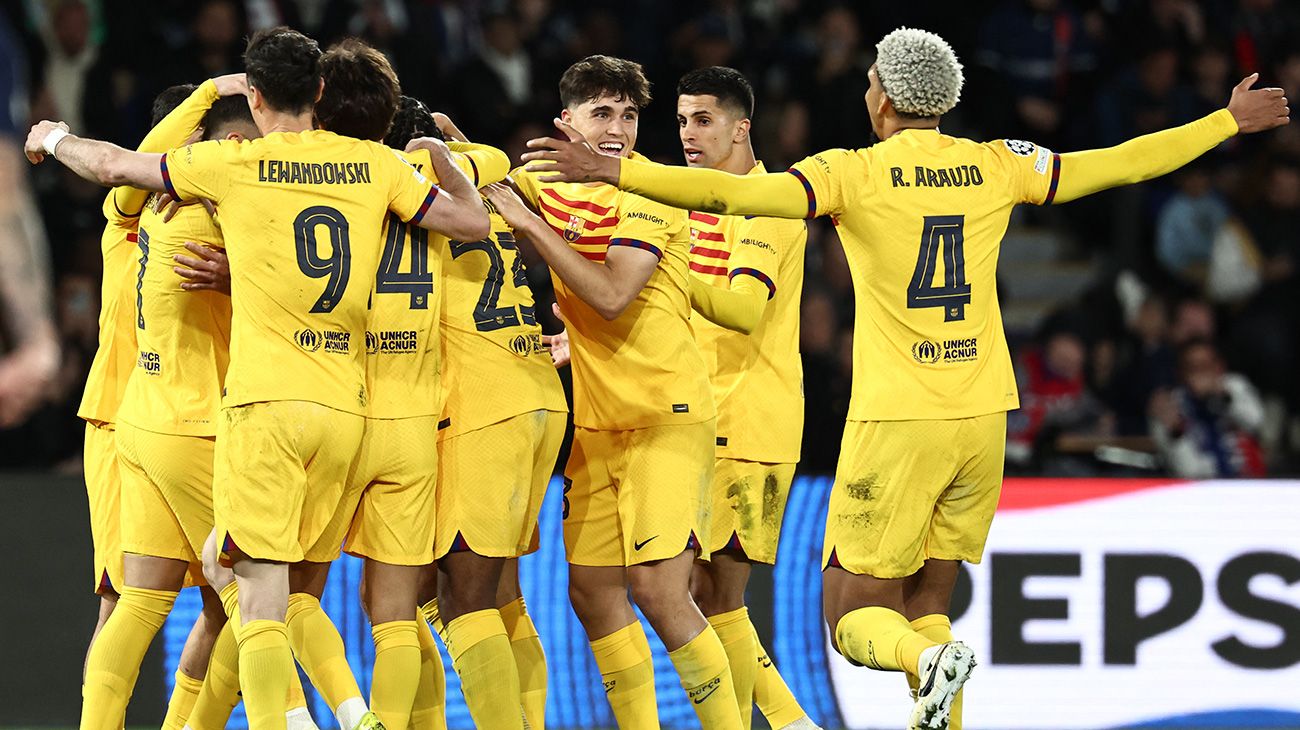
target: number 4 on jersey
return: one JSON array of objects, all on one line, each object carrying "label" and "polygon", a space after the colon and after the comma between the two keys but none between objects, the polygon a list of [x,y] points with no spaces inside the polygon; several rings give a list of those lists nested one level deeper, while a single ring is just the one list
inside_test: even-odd
[{"label": "number 4 on jersey", "polygon": [[[912,309],[939,307],[944,308],[945,322],[965,320],[965,308],[971,301],[971,288],[965,277],[963,215],[950,216],[925,216],[916,268],[907,291],[907,308]],[[934,281],[938,271],[940,251],[942,252],[943,270],[943,286],[936,286]]]}]

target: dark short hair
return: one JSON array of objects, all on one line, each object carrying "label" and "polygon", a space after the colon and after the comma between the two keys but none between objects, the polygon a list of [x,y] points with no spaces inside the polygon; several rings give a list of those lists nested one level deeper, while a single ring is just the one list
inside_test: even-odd
[{"label": "dark short hair", "polygon": [[725,106],[739,114],[740,118],[752,117],[755,103],[753,89],[745,76],[735,69],[721,66],[714,66],[690,71],[680,79],[677,88],[677,96],[688,95],[696,96],[709,95],[716,97],[720,105]]},{"label": "dark short hair", "polygon": [[380,51],[358,39],[346,39],[331,47],[321,59],[321,69],[325,84],[324,91],[316,106],[316,117],[322,127],[335,133],[360,139],[376,141],[385,139],[396,110],[401,91],[397,76],[385,55]]},{"label": "dark short hair", "polygon": [[425,104],[416,98],[404,95],[399,98],[398,106],[388,133],[384,141],[390,147],[403,150],[411,140],[423,137],[430,137],[445,141],[445,136],[435,123],[431,112]]},{"label": "dark short hair", "polygon": [[231,125],[245,125],[255,127],[255,122],[248,104],[248,99],[243,94],[218,98],[212,105],[204,116],[201,125],[203,129],[203,139],[208,140],[224,138],[228,132]]},{"label": "dark short hair", "polygon": [[156,126],[172,111],[194,92],[197,86],[193,84],[180,84],[166,88],[156,96],[152,106],[151,126]]},{"label": "dark short hair", "polygon": [[273,110],[289,113],[301,113],[311,109],[315,103],[320,85],[321,73],[320,65],[321,51],[316,41],[297,31],[282,26],[259,31],[249,40],[244,56],[248,84],[259,91]]},{"label": "dark short hair", "polygon": [[610,96],[629,101],[639,109],[644,109],[651,101],[650,84],[640,64],[629,60],[602,55],[593,55],[576,62],[567,69],[560,80],[560,94],[562,103],[567,109],[604,96]]}]

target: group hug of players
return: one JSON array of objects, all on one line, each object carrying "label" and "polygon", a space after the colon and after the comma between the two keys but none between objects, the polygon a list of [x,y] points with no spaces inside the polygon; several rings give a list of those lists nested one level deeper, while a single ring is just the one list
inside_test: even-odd
[{"label": "group hug of players", "polygon": [[[945,616],[960,561],[979,561],[1000,490],[1006,415],[1018,402],[994,287],[999,245],[1014,204],[1062,202],[1171,171],[1239,132],[1263,131],[1289,121],[1282,91],[1238,85],[1226,110],[1110,149],[1060,155],[1014,139],[983,144],[939,134],[938,119],[956,104],[963,78],[952,49],[935,34],[901,28],[880,41],[865,100],[879,143],[862,149],[824,151],[780,173],[766,173],[749,143],[754,94],[740,73],[719,67],[689,72],[678,85],[677,115],[687,167],[654,165],[632,152],[650,87],[637,63],[598,55],[574,63],[560,81],[562,139],[533,140],[519,170],[498,149],[470,143],[451,121],[404,96],[384,55],[354,40],[322,52],[312,39],[282,27],[252,36],[243,73],[163,92],[153,126],[137,152],[71,135],[65,125],[41,121],[26,142],[33,163],[51,155],[83,177],[114,188],[107,199],[100,343],[81,405],[101,619],[86,660],[81,728],[120,729],[144,653],[185,585],[200,585],[205,606],[185,644],[164,728],[221,729],[241,697],[252,728],[311,728],[295,660],[346,728],[444,728],[444,673],[431,625],[445,644],[478,728],[544,728],[547,665],[518,585],[516,559],[537,547],[536,520],[569,415],[555,367],[572,363],[574,441],[564,480],[563,518],[570,590],[619,728],[658,727],[652,656],[633,603],[659,634],[703,728],[748,728],[755,702],[774,728],[814,728],[766,657],[743,600],[752,563],[774,563],[784,505],[799,455],[803,410],[798,332],[806,217],[834,216],[857,296],[853,397],[827,523],[823,562],[826,617],[836,649],[854,664],[906,673],[913,692],[912,728],[960,727],[960,691],[976,662]],[[361,596],[376,643],[371,695],[363,699],[337,631],[319,604],[330,564],[343,550],[366,560]],[[527,240],[549,267],[565,332],[543,337],[517,240]]]}]

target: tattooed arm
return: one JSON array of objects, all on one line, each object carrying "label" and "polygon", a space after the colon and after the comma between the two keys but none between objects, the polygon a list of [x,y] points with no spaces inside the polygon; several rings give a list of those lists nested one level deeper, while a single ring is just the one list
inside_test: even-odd
[{"label": "tattooed arm", "polygon": [[0,196],[0,318],[10,350],[0,357],[0,428],[17,425],[45,399],[49,386],[56,374],[60,358],[59,346],[52,315],[50,291],[51,281],[47,245],[42,224],[30,193],[20,151],[11,139],[0,142],[0,189],[6,192]]}]

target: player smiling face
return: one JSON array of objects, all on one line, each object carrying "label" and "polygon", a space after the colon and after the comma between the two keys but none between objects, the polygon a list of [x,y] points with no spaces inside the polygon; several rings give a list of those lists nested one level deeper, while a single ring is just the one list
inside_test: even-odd
[{"label": "player smiling face", "polygon": [[636,142],[640,113],[638,106],[623,95],[605,95],[581,103],[562,112],[562,119],[573,126],[583,136],[585,140],[603,154],[615,157],[630,157]]}]

